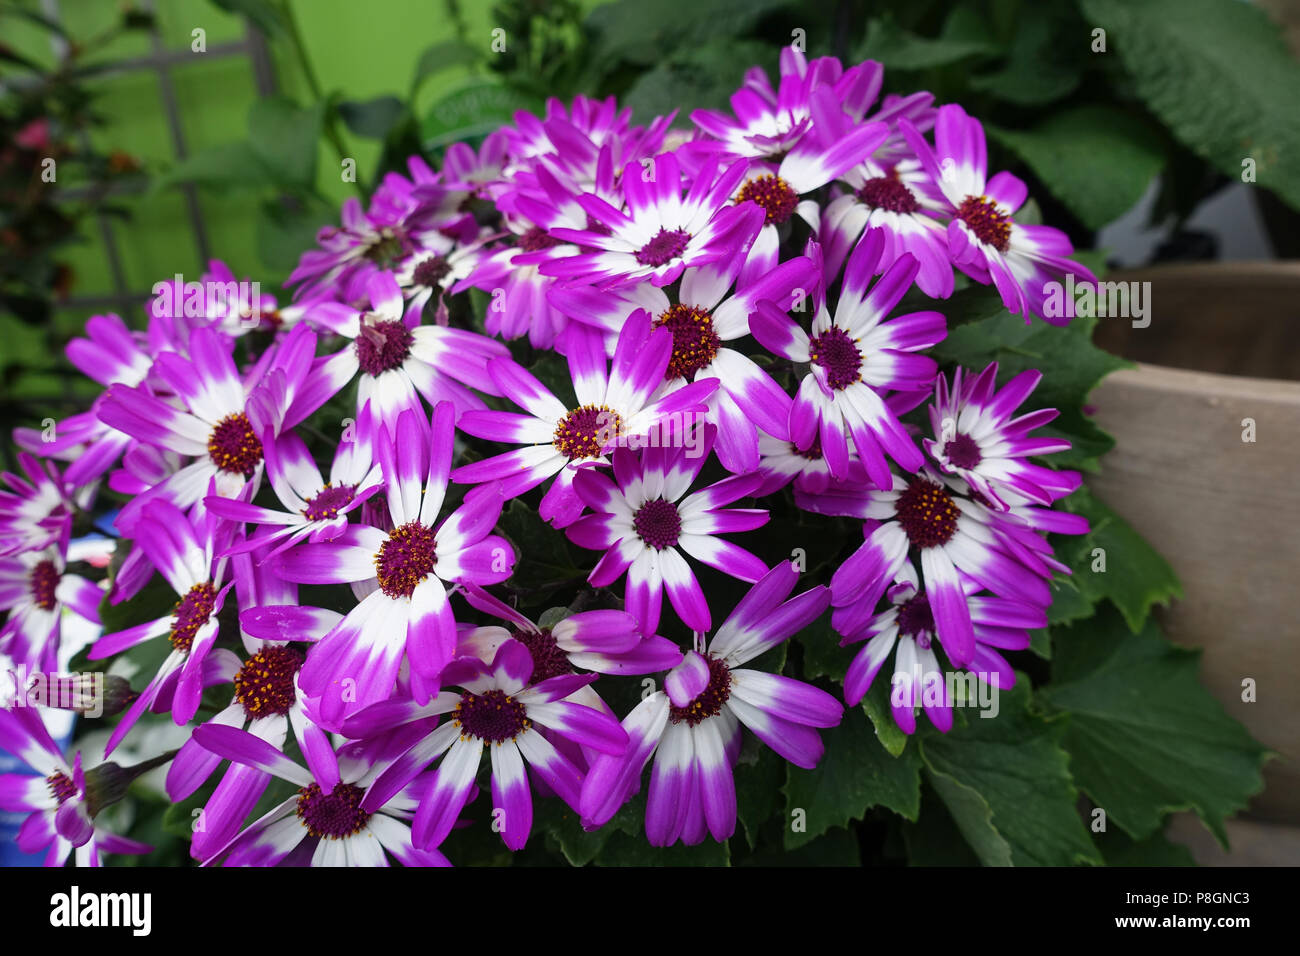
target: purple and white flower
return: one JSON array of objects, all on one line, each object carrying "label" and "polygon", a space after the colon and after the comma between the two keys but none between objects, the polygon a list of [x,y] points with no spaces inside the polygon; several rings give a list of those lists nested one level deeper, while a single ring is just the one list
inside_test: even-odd
[{"label": "purple and white flower", "polygon": [[50,736],[36,707],[20,706],[12,709],[0,709],[0,747],[36,771],[35,775],[16,773],[0,774],[0,811],[29,814],[17,834],[18,850],[31,854],[46,851],[44,866],[62,867],[72,853],[76,866],[101,866],[101,852],[140,855],[150,852],[152,847],[107,831],[94,823],[98,808],[93,806],[79,752],[70,766]]},{"label": "purple and white flower", "polygon": [[362,796],[385,766],[361,746],[349,743],[337,752],[333,782],[324,782],[262,738],[237,727],[212,723],[198,728],[193,736],[200,746],[217,755],[298,786],[298,792],[243,829],[239,835],[205,859],[205,865],[246,866],[308,865],[321,867],[388,866],[386,852],[405,866],[451,866],[437,849],[418,849],[412,842],[409,821],[415,806],[416,786],[395,793],[381,805],[362,809]]},{"label": "purple and white flower", "polygon": [[541,732],[541,728],[604,754],[621,755],[628,739],[613,715],[568,700],[579,688],[596,680],[596,675],[562,675],[529,684],[536,662],[520,641],[506,640],[498,648],[490,664],[471,656],[459,657],[447,670],[444,683],[460,690],[444,690],[424,706],[395,699],[373,706],[349,719],[344,730],[351,736],[363,737],[438,715],[450,717],[393,762],[366,792],[361,808],[379,807],[405,788],[431,761],[442,758],[420,800],[413,827],[416,846],[437,847],[451,830],[469,798],[485,750],[489,753],[492,771],[492,803],[506,847],[522,850],[532,829],[533,807],[525,761],[536,776],[576,810],[581,786],[581,773]]},{"label": "purple and white flower", "polygon": [[738,160],[722,171],[712,160],[699,172],[686,194],[679,162],[674,154],[664,152],[645,164],[629,163],[623,168],[621,184],[627,208],[626,212],[590,193],[577,197],[577,202],[603,230],[553,228],[554,237],[593,250],[563,259],[552,259],[539,266],[542,274],[610,288],[648,278],[656,287],[673,283],[687,267],[728,260],[749,249],[764,220],[764,210],[752,203],[731,204],[731,199],[746,171],[747,163]]},{"label": "purple and white flower", "polygon": [[1026,370],[1013,377],[1000,389],[996,390],[997,364],[992,363],[976,376],[957,368],[950,389],[944,376],[937,377],[934,403],[928,409],[933,432],[939,439],[923,439],[924,446],[941,470],[961,478],[993,508],[1008,510],[1004,489],[1009,489],[1022,498],[1039,505],[1049,505],[1061,495],[1054,492],[1061,480],[1061,472],[1034,464],[1026,459],[1068,450],[1071,443],[1062,439],[1029,436],[1029,432],[1054,420],[1059,413],[1054,409],[1041,409],[1015,417],[1015,409],[1027,399],[1043,377],[1037,370]]},{"label": "purple and white flower", "polygon": [[403,412],[393,432],[376,435],[375,448],[385,478],[388,529],[354,524],[328,542],[298,544],[275,559],[284,578],[303,584],[351,583],[360,603],[315,645],[299,677],[308,696],[321,698],[321,720],[330,730],[338,726],[347,714],[391,695],[403,658],[409,661],[414,690],[422,701],[437,690],[438,675],[456,651],[456,625],[443,582],[495,584],[509,577],[515,561],[515,551],[505,539],[492,534],[505,499],[494,483],[470,491],[462,505],[439,523],[453,453],[455,412],[450,402],[437,405],[429,423],[414,411]]},{"label": "purple and white flower", "polygon": [[569,328],[567,356],[578,406],[570,410],[530,373],[510,359],[492,360],[487,369],[500,391],[529,414],[471,410],[460,417],[459,429],[481,438],[527,446],[457,468],[451,478],[460,484],[499,480],[506,498],[516,497],[555,475],[538,508],[538,514],[558,528],[567,526],[580,515],[582,504],[572,489],[577,472],[608,463],[607,453],[621,443],[675,440],[706,410],[702,402],[719,386],[716,379],[699,380],[655,400],[653,396],[663,382],[672,357],[673,336],[667,329],[651,329],[649,315],[640,309],[629,317],[620,335],[611,366],[599,335],[575,325]]},{"label": "purple and white flower", "polygon": [[684,448],[646,448],[639,454],[620,448],[613,456],[614,481],[598,471],[586,469],[575,478],[576,493],[591,511],[565,529],[571,541],[582,547],[605,552],[587,578],[594,587],[608,587],[626,573],[625,608],[635,616],[646,633],[658,629],[664,590],[681,620],[694,631],[707,631],[712,623],[707,599],[682,552],[737,579],[753,583],[769,570],[760,558],[717,535],[752,530],[768,522],[766,510],[726,508],[730,504],[753,493],[761,480],[758,475],[734,476],[687,494],[712,450],[716,429],[705,425],[702,448],[693,456]]},{"label": "purple and white flower", "polygon": [[736,798],[733,769],[740,750],[742,724],[764,743],[796,766],[811,769],[820,761],[824,748],[816,729],[837,726],[843,707],[826,692],[797,680],[742,666],[811,624],[825,611],[831,597],[825,587],[815,587],[787,600],[799,577],[792,563],[784,562],[762,576],[708,642],[698,635],[696,647],[664,679],[664,688],[647,696],[622,722],[630,742],[623,756],[598,757],[583,784],[580,811],[586,828],[604,825],[639,788],[643,767],[654,757],[646,810],[645,831],[651,846],[668,846],[680,839],[690,846],[709,836],[724,842],[735,832]]},{"label": "purple and white flower", "polygon": [[879,487],[889,487],[890,477],[886,454],[906,470],[913,471],[922,465],[922,454],[885,401],[886,390],[910,392],[930,388],[938,369],[934,359],[919,353],[945,338],[947,322],[939,312],[925,311],[887,318],[914,280],[920,266],[912,256],[904,255],[871,286],[886,240],[881,232],[868,233],[849,260],[834,317],[822,304],[808,333],[769,303],[761,303],[750,323],[756,338],[771,350],[795,362],[811,363],[809,373],[802,381],[791,411],[789,436],[798,448],[807,449],[818,439],[832,476],[848,478],[849,438],[869,477]]},{"label": "purple and white flower", "polygon": [[938,185],[948,203],[948,236],[952,263],[977,281],[994,283],[1007,309],[1014,314],[1036,315],[1056,324],[1068,324],[1069,316],[1058,318],[1045,315],[1046,285],[1071,274],[1088,283],[1097,281],[1089,270],[1069,258],[1074,249],[1065,233],[1046,225],[1022,225],[1013,218],[1028,197],[1027,185],[1006,171],[987,178],[987,154],[983,127],[958,104],[949,104],[939,109],[935,125],[935,147],[931,147],[919,131],[904,119],[898,124],[931,180]]}]

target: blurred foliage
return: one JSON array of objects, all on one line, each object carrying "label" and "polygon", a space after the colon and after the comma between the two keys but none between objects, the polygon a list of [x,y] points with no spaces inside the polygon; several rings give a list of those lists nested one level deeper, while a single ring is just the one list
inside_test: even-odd
[{"label": "blurred foliage", "polygon": [[0,387],[6,420],[41,420],[24,405],[38,391],[46,397],[68,392],[70,385],[58,378],[71,370],[55,361],[59,353],[52,318],[56,303],[67,296],[76,279],[70,265],[60,257],[70,244],[82,241],[86,225],[94,215],[130,218],[125,197],[141,188],[145,176],[138,159],[122,150],[94,148],[90,134],[107,126],[97,107],[93,81],[116,65],[101,54],[123,32],[150,29],[152,17],[126,4],[115,26],[89,37],[73,35],[56,22],[15,3],[0,2],[0,38],[7,23],[22,21],[48,35],[55,61],[48,67],[16,51],[0,40],[0,343]]}]

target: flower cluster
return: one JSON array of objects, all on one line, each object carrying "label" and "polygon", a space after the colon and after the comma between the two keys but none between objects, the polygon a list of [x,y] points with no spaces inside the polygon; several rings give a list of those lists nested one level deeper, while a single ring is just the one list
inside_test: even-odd
[{"label": "flower cluster", "polygon": [[[493,828],[512,851],[529,841],[536,798],[563,800],[589,829],[605,825],[648,781],[643,832],[653,846],[729,839],[737,822],[734,770],[745,730],[798,768],[818,764],[825,729],[861,700],[891,656],[890,702],[897,725],[912,734],[919,710],[942,732],[954,723],[945,667],[1006,689],[1016,678],[1005,652],[1024,649],[1046,618],[1057,561],[1045,533],[1084,533],[1084,520],[1052,508],[1080,479],[1040,463],[1068,443],[1034,434],[1055,412],[1019,412],[1041,377],[1030,369],[999,383],[998,368],[942,370],[930,351],[948,335],[942,303],[960,283],[992,284],[1011,313],[1042,317],[1043,283],[1068,272],[1089,279],[1060,231],[1016,221],[1027,187],[1010,173],[987,174],[983,128],[958,105],[935,107],[928,93],[880,98],[882,67],[807,58],[786,48],[777,82],[752,69],[726,112],[696,111],[683,131],[664,118],[640,128],[611,100],[553,101],[471,146],[450,146],[436,171],[420,157],[381,180],[367,207],[351,199],[290,277],[292,304],[257,295],[222,295],[192,304],[184,288],[159,287],[142,332],[113,315],[92,318],[68,358],[106,388],[91,410],[42,433],[18,430],[22,469],[0,493],[0,651],[29,672],[56,669],[64,611],[98,622],[101,607],[133,609],[164,587],[167,601],[97,639],[88,657],[105,662],[154,646],[156,670],[135,673],[106,750],[111,754],[151,712],[189,730],[165,777],[175,802],[213,785],[191,846],[197,861],[235,865],[448,865],[439,847],[473,813],[480,780],[488,786]],[[51,861],[140,848],[98,828],[79,759],[70,767],[21,702],[0,713],[0,745],[25,758],[40,776],[0,776],[0,808],[31,813],[24,846],[48,847]],[[785,674],[764,654],[827,616],[844,645],[861,644],[837,695]],[[787,557],[802,542],[755,534],[780,506],[814,527],[828,515],[861,520],[863,543],[819,575]],[[515,568],[556,547],[587,558],[570,587],[570,606],[542,612]],[[70,546],[74,518],[112,507],[117,544],[108,582],[88,580]],[[296,789],[261,818],[248,819],[275,777]],[[504,511],[540,516],[531,538],[503,525]],[[215,262],[198,286],[238,284]]]}]

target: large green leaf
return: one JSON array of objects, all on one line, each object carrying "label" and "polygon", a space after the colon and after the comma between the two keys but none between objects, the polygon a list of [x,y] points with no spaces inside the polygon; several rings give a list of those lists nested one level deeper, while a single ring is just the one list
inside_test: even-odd
[{"label": "large green leaf", "polygon": [[1046,185],[1089,228],[1098,229],[1121,216],[1138,202],[1165,161],[1160,141],[1149,125],[1131,114],[1108,106],[1082,106],[1052,113],[1048,118],[1029,129],[1016,130],[987,126],[988,135],[1017,153]]},{"label": "large green leaf", "polygon": [[1143,840],[1137,841],[1133,840],[1117,827],[1112,827],[1097,835],[1097,842],[1108,866],[1119,867],[1189,867],[1197,864],[1187,847],[1172,842],[1162,833],[1156,833]]},{"label": "large green leaf", "polygon": [[[1094,603],[1108,598],[1119,608],[1132,631],[1137,632],[1142,628],[1153,605],[1166,603],[1171,597],[1181,597],[1182,589],[1174,572],[1166,560],[1122,518],[1083,487],[1063,501],[1063,507],[1087,518],[1092,528],[1087,535],[1063,540],[1060,545],[1060,556],[1074,571],[1071,580],[1083,599]],[[1058,612],[1056,621],[1075,619],[1083,616],[1075,606],[1066,614]]]},{"label": "large green leaf", "polygon": [[982,17],[967,15],[968,8],[958,6],[947,20],[939,36],[931,38],[905,31],[889,13],[870,21],[866,37],[855,53],[855,58],[876,60],[888,69],[915,70],[951,65],[972,56],[995,54],[1000,49]]},{"label": "large green leaf", "polygon": [[[898,757],[890,755],[877,739],[862,709],[848,708],[838,727],[821,731],[826,750],[816,769],[806,770],[792,766],[787,770],[784,844],[787,849],[796,849],[836,826],[846,827],[872,807],[885,807],[909,819],[917,819],[920,798],[920,762],[916,748],[911,748]],[[796,822],[803,824],[799,831],[792,826]]]},{"label": "large green leaf", "polygon": [[282,95],[257,100],[250,111],[248,121],[249,137],[253,150],[281,185],[310,190],[315,185],[318,150],[327,104],[322,101],[304,109]]},{"label": "large green leaf", "polygon": [[231,13],[242,15],[252,22],[257,29],[270,39],[283,39],[289,37],[291,29],[280,8],[269,0],[212,0],[215,5]]},{"label": "large green leaf", "polygon": [[1199,653],[1169,644],[1150,620],[1139,634],[1131,634],[1118,614],[1103,606],[1095,618],[1056,630],[1051,683],[1040,689],[1039,697],[1050,710],[1070,713],[1064,741],[1078,784],[1109,819],[1139,840],[1158,830],[1165,814],[1173,810],[1193,809],[1226,847],[1223,819],[1246,806],[1248,799],[1262,788],[1261,768],[1267,753],[1197,681]]},{"label": "large green leaf", "polygon": [[1276,28],[1257,5],[1227,0],[1079,0],[1088,19],[1107,31],[1107,56],[1118,56],[1132,80],[1136,93],[1185,145],[1234,179],[1242,175],[1244,159],[1255,160],[1257,182],[1279,194],[1294,207],[1300,208],[1300,125],[1296,121],[1296,94],[1300,89],[1300,67]]},{"label": "large green leaf", "polygon": [[[646,67],[659,63],[667,50],[702,49],[722,38],[740,38],[768,12],[788,4],[790,0],[659,0],[655,3],[646,3],[641,0],[620,0],[596,7],[587,18],[586,27],[593,37],[591,55],[594,60],[608,67],[622,61]],[[743,70],[747,60],[733,63],[738,72]]]},{"label": "large green leaf", "polygon": [[929,779],[969,843],[986,865],[1071,865],[1082,862],[1098,863],[1102,861],[1076,808],[1077,794],[1070,775],[1069,757],[1061,745],[1067,721],[1046,719],[1029,712],[1030,691],[1023,675],[1014,688],[999,694],[999,714],[992,718],[972,715],[959,721],[948,734],[927,733],[920,741]]},{"label": "large green leaf", "polygon": [[971,89],[989,93],[1002,100],[1024,106],[1046,104],[1069,95],[1079,84],[1083,68],[1089,55],[1088,34],[1071,5],[1031,4],[1021,9],[1016,28],[1005,57],[999,59],[997,71],[970,77]]},{"label": "large green leaf", "polygon": [[339,115],[350,130],[358,136],[375,139],[383,139],[402,118],[407,110],[405,104],[395,96],[387,95],[364,101],[340,101],[337,106]]},{"label": "large green leaf", "polygon": [[451,68],[467,66],[481,61],[483,57],[479,50],[458,40],[446,40],[429,46],[422,53],[417,63],[411,85],[412,97],[428,78]]},{"label": "large green leaf", "polygon": [[316,236],[321,227],[332,221],[338,213],[322,201],[310,197],[290,196],[263,200],[259,205],[259,212],[256,224],[256,238],[259,257],[265,267],[286,274],[296,266],[303,251],[314,247]]},{"label": "large green leaf", "polygon": [[746,735],[743,751],[734,771],[737,800],[737,815],[750,849],[758,845],[759,833],[766,824],[775,819],[779,819],[780,801],[780,789],[786,777],[785,761],[751,735]]},{"label": "large green leaf", "polygon": [[921,809],[917,821],[902,821],[899,829],[904,843],[909,866],[978,866],[982,862],[972,849],[964,833],[959,829],[947,807],[931,784],[922,787]]},{"label": "large green leaf", "polygon": [[152,188],[159,190],[183,183],[192,183],[199,186],[218,190],[250,188],[266,185],[273,181],[273,173],[247,140],[208,147],[179,161],[153,182]]}]

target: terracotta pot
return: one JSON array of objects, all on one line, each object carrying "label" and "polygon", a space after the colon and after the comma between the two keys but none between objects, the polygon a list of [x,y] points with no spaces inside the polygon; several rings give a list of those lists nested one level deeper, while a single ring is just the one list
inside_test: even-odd
[{"label": "terracotta pot", "polygon": [[[1097,423],[1117,438],[1116,449],[1103,460],[1103,473],[1088,478],[1089,486],[1169,559],[1182,581],[1185,597],[1157,613],[1169,639],[1204,650],[1200,672],[1205,685],[1256,738],[1282,756],[1265,767],[1266,789],[1251,804],[1246,820],[1300,827],[1300,625],[1296,604],[1300,591],[1300,263],[1178,265],[1114,274],[1109,279],[1150,282],[1150,326],[1136,329],[1127,318],[1100,318],[1097,343],[1142,364],[1110,375],[1092,394]],[[1254,679],[1256,701],[1243,702],[1243,680]],[[1276,862],[1256,856],[1227,862]],[[1295,863],[1296,842],[1287,852]]]}]

